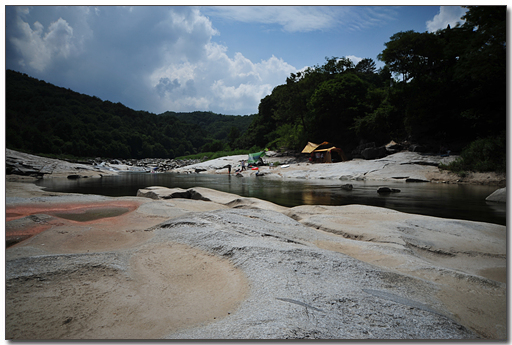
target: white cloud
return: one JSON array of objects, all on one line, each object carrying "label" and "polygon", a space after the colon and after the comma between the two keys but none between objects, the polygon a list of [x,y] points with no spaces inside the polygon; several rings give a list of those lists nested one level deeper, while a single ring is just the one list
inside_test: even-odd
[{"label": "white cloud", "polygon": [[397,12],[393,6],[382,6],[378,7],[370,6],[220,6],[218,7],[205,7],[204,9],[206,14],[240,22],[252,23],[273,24],[281,26],[284,31],[291,32],[308,32],[318,30],[323,31],[331,29],[335,27],[343,27],[351,31],[355,31],[367,29],[372,27],[379,26],[396,19]]},{"label": "white cloud", "polygon": [[[296,68],[273,56],[256,64],[237,52],[232,59],[226,53],[227,47],[213,43],[209,43],[204,47],[208,52],[205,59],[193,64],[187,62],[180,64],[171,64],[155,70],[150,79],[153,87],[159,91],[161,111],[169,110],[180,111],[198,110],[210,110],[222,113],[230,113],[249,114],[256,112],[260,100],[270,93],[275,86],[282,83],[291,72],[296,72]],[[193,91],[198,97],[182,97],[192,92],[191,85],[195,86]]]},{"label": "white cloud", "polygon": [[391,6],[357,6],[355,7],[349,7],[346,13],[340,18],[340,25],[345,27],[350,31],[361,31],[370,29],[375,27],[379,27],[396,20],[398,13],[395,7]]},{"label": "white cloud", "polygon": [[460,19],[466,12],[468,10],[459,6],[440,6],[440,12],[431,20],[427,21],[426,25],[428,32],[434,32],[441,29],[445,29],[449,25],[453,28],[457,23],[461,23],[464,21]]},{"label": "white cloud", "polygon": [[354,56],[355,55],[350,55],[348,56],[345,57],[349,59],[355,64],[353,65],[357,65],[362,59],[363,61],[363,58]]},{"label": "white cloud", "polygon": [[56,21],[51,23],[46,33],[44,33],[44,27],[40,22],[36,21],[33,25],[34,29],[31,28],[29,24],[18,17],[16,22],[19,35],[10,39],[12,43],[20,53],[21,57],[20,64],[24,65],[28,65],[38,71],[42,71],[57,58],[68,58],[76,49],[73,40],[73,29],[64,19],[60,18]]},{"label": "white cloud", "polygon": [[218,7],[209,7],[204,9],[207,14],[221,17],[240,22],[272,24],[279,24],[285,31],[292,32],[304,32],[329,28],[333,26],[335,22],[335,13],[327,7],[317,6],[220,6]]},{"label": "white cloud", "polygon": [[9,43],[6,53],[9,58],[7,68],[14,69],[57,85],[114,102],[120,102],[134,109],[154,112],[208,110],[225,114],[251,114],[257,112],[259,102],[277,85],[284,83],[289,74],[298,70],[278,57],[270,56],[258,62],[251,61],[240,52],[228,53],[228,47],[212,41],[212,37],[220,34],[199,8],[186,6],[170,7],[137,6],[133,7],[76,7],[44,6],[42,7],[9,9],[9,17],[6,37]]}]

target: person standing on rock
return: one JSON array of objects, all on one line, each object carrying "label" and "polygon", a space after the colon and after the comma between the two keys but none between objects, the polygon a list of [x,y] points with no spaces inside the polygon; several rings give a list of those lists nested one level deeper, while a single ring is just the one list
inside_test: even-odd
[{"label": "person standing on rock", "polygon": [[227,166],[228,170],[228,175],[231,175],[231,165],[230,164]]},{"label": "person standing on rock", "polygon": [[241,171],[242,171],[246,170],[245,164],[245,160],[242,160],[241,163]]}]

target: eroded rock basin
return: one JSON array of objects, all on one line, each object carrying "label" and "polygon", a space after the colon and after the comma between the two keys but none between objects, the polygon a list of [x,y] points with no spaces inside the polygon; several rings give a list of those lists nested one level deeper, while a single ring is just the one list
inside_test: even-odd
[{"label": "eroded rock basin", "polygon": [[98,219],[103,218],[115,217],[123,214],[129,212],[129,208],[119,207],[103,207],[101,208],[91,208],[80,210],[76,210],[65,212],[59,212],[51,213],[49,214],[57,217],[75,221],[84,222],[90,221]]},{"label": "eroded rock basin", "polygon": [[188,245],[171,241],[151,242],[155,232],[147,230],[158,223],[196,208],[186,205],[178,211],[174,204],[134,198],[120,200],[113,198],[92,202],[69,202],[69,197],[65,200],[46,198],[41,202],[10,205],[6,213],[8,253],[6,288],[7,299],[6,308],[6,339],[154,339],[184,328],[221,319],[234,312],[247,293],[248,285],[245,275],[228,260]]},{"label": "eroded rock basin", "polygon": [[59,203],[51,204],[31,204],[8,206],[6,208],[6,221],[14,220],[26,216],[36,214],[47,214],[63,218],[82,222],[94,220],[102,218],[113,217],[135,210],[139,205],[139,203],[126,201],[122,202],[118,201],[110,201],[112,202],[90,203],[69,203],[63,204]]},{"label": "eroded rock basin", "polygon": [[12,205],[6,207],[6,247],[12,246],[33,236],[49,229],[72,224],[68,221],[85,223],[100,220],[98,219],[117,217],[137,209],[140,204],[136,202],[120,201],[109,201],[111,202],[91,203],[53,203]]},{"label": "eroded rock basin", "polygon": [[205,322],[222,319],[234,311],[247,292],[247,284],[244,274],[225,259],[215,257],[186,245],[174,243],[142,247],[129,258],[127,266],[123,254],[112,255],[97,254],[89,257],[80,264],[69,267],[62,265],[63,257],[56,257],[57,261],[42,257],[34,266],[47,265],[47,271],[6,280],[6,293],[9,297],[6,303],[6,339],[155,339],[177,330]]}]

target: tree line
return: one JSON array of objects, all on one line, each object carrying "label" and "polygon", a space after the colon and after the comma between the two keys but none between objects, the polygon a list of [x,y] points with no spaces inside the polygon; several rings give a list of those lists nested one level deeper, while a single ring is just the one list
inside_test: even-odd
[{"label": "tree line", "polygon": [[433,32],[422,32],[407,31],[394,34],[378,57],[385,65],[377,70],[375,61],[367,58],[355,64],[347,58],[327,57],[324,65],[311,67],[301,72],[291,74],[283,85],[278,86],[260,102],[257,115],[250,126],[245,141],[245,145],[285,147],[301,150],[308,141],[317,142],[329,141],[341,147],[347,154],[361,143],[374,142],[379,146],[391,141],[420,143],[437,152],[445,150],[459,152],[473,141],[480,140],[480,147],[486,146],[488,151],[499,151],[500,161],[504,164],[506,133],[506,6],[471,6],[463,17],[464,24]]}]

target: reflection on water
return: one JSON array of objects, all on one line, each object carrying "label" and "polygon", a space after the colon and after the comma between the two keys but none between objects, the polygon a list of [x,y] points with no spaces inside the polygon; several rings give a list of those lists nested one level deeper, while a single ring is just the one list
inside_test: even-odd
[{"label": "reflection on water", "polygon": [[[358,204],[383,207],[405,212],[439,217],[482,221],[506,225],[506,205],[486,202],[485,198],[498,188],[492,186],[389,182],[368,182],[354,181],[350,182],[354,187],[352,191],[346,191],[339,187],[347,181],[331,180],[275,180],[262,177],[239,177],[223,175],[162,173],[164,174],[138,173],[127,173],[117,176],[73,180],[67,179],[44,179],[36,183],[51,191],[114,196],[136,196],[138,189],[153,186],[162,186],[172,188],[206,187],[247,197],[253,197],[270,201],[283,206],[291,207],[301,205],[339,205]],[[383,185],[393,188],[398,188],[402,192],[383,195],[376,193],[378,187]]]}]

